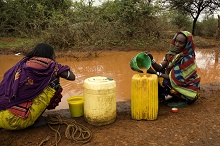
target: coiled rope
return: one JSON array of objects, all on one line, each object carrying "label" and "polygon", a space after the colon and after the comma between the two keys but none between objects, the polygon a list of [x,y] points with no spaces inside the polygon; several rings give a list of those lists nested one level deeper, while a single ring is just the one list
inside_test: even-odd
[{"label": "coiled rope", "polygon": [[[50,128],[54,131],[55,131],[55,145],[57,146],[61,139],[61,136],[59,131],[60,129],[60,125],[64,124],[68,125],[67,126],[65,133],[66,138],[70,140],[75,143],[80,143],[82,144],[86,143],[90,141],[92,137],[92,133],[91,132],[88,128],[83,125],[76,122],[75,120],[71,119],[62,118],[59,114],[57,114],[53,115],[51,114],[46,117],[46,120]],[[39,146],[40,146],[44,143],[49,140],[48,136],[46,139],[41,142]],[[58,127],[59,128],[55,129],[50,125],[58,125]]]}]

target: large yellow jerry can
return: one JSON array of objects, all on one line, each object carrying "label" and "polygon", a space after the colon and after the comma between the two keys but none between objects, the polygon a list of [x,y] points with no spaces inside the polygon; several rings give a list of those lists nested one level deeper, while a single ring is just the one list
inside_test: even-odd
[{"label": "large yellow jerry can", "polygon": [[157,119],[158,111],[158,79],[157,75],[153,74],[136,74],[132,76],[131,95],[131,113],[132,119],[140,120],[142,119],[149,120],[153,120]]}]

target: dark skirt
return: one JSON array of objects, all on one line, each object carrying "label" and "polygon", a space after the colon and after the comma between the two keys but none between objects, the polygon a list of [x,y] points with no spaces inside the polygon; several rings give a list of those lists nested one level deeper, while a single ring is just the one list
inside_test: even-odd
[{"label": "dark skirt", "polygon": [[163,79],[162,84],[159,84],[158,87],[158,91],[159,101],[165,101],[165,96],[170,95],[172,96],[172,100],[170,101],[175,101],[180,100],[185,101],[189,104],[192,104],[193,103],[198,99],[199,95],[199,91],[197,92],[197,96],[192,100],[181,94],[174,89],[172,87],[169,79]]},{"label": "dark skirt", "polygon": [[54,88],[56,91],[53,97],[51,98],[50,103],[47,107],[48,110],[53,109],[55,109],[59,104],[60,103],[63,96],[62,97],[62,92],[63,90],[61,86],[60,87],[60,82],[59,78],[56,78],[50,82],[50,87]]}]

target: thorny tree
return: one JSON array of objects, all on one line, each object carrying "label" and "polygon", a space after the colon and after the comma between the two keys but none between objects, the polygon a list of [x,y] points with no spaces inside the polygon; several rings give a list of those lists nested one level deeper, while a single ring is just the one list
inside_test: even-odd
[{"label": "thorny tree", "polygon": [[193,21],[192,34],[194,35],[196,24],[197,21],[199,17],[202,12],[208,14],[212,14],[220,9],[220,0],[171,0],[165,1],[167,0],[161,0],[162,3],[169,3],[171,9],[175,8],[181,12],[190,14],[193,19]]}]

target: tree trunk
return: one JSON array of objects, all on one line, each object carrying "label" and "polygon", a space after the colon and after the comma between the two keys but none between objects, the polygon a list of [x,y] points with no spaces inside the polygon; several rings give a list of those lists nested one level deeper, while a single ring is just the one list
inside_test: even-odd
[{"label": "tree trunk", "polygon": [[[220,38],[220,15],[218,15],[218,25],[216,37],[216,40],[219,40]],[[216,48],[215,55],[215,62],[218,63],[218,59],[220,51],[220,49],[218,48]]]},{"label": "tree trunk", "polygon": [[193,36],[195,34],[195,30],[196,26],[197,18],[194,18],[193,21],[192,34]]},{"label": "tree trunk", "polygon": [[217,32],[216,36],[216,40],[219,40],[220,38],[220,15],[218,15],[218,26],[217,30],[216,34]]}]

